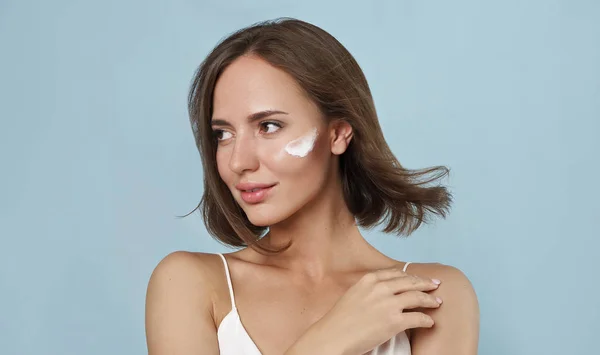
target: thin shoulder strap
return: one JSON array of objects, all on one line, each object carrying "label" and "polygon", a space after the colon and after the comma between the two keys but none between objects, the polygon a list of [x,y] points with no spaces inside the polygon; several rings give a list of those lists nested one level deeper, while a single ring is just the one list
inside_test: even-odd
[{"label": "thin shoulder strap", "polygon": [[403,272],[406,272],[407,268],[411,262],[406,262],[404,268],[403,267]]},{"label": "thin shoulder strap", "polygon": [[225,257],[220,253],[217,254],[222,258],[224,265],[227,279],[230,296],[232,307],[232,309],[236,309],[232,284],[232,283],[228,266],[228,264]]}]

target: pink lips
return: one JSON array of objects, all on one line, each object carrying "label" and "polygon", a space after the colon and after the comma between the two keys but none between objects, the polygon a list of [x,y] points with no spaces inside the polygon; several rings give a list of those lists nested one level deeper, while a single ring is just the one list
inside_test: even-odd
[{"label": "pink lips", "polygon": [[254,204],[259,203],[266,199],[268,193],[276,184],[247,183],[240,183],[235,186],[241,193],[241,197],[243,201],[250,204]]}]

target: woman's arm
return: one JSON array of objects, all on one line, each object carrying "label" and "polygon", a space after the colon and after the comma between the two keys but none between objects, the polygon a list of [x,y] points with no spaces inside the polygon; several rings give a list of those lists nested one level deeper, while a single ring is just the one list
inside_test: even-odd
[{"label": "woman's arm", "polygon": [[156,267],[149,281],[146,300],[146,336],[149,355],[196,354],[218,355],[219,351],[216,331],[212,316],[213,312],[212,289],[209,285],[208,278],[206,274],[208,268],[204,267],[198,256],[187,252],[174,252],[165,257]]},{"label": "woman's arm", "polygon": [[428,314],[434,319],[435,325],[431,328],[416,328],[411,330],[411,349],[413,355],[427,355],[431,354],[442,355],[476,355],[478,350],[479,326],[479,307],[476,294],[468,278],[458,269],[451,266],[439,264],[429,264],[425,272],[442,280],[441,286],[430,294],[438,296],[444,301],[439,309],[420,309],[418,310]]}]

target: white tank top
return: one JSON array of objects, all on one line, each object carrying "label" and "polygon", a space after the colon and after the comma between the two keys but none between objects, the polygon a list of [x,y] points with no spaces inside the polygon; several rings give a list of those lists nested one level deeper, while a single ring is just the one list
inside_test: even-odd
[{"label": "white tank top", "polygon": [[[221,322],[217,330],[218,342],[221,355],[262,355],[257,346],[251,338],[242,323],[235,304],[233,289],[228,265],[225,257],[219,253],[223,261],[227,279],[232,307],[231,311],[227,314]],[[404,331],[389,339],[363,355],[411,355],[409,339]],[[410,262],[406,262],[403,271],[405,271]]]}]

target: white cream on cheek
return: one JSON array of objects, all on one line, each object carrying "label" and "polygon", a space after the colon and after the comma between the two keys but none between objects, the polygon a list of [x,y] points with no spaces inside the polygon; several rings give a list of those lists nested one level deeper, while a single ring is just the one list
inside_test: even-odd
[{"label": "white cream on cheek", "polygon": [[293,156],[300,157],[305,157],[314,147],[315,142],[317,135],[317,128],[312,128],[311,132],[290,142],[285,146],[284,151]]}]

